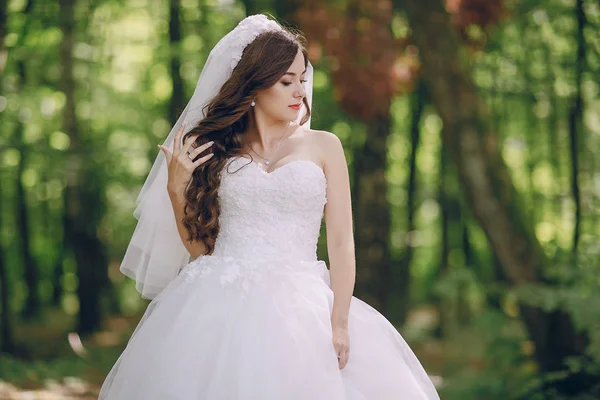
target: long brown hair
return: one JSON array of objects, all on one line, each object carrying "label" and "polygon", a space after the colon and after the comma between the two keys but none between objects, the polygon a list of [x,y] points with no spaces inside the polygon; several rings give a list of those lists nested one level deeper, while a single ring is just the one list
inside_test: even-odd
[{"label": "long brown hair", "polygon": [[[219,229],[219,219],[220,209],[217,195],[220,184],[220,172],[230,157],[242,154],[243,136],[248,128],[252,100],[258,92],[274,85],[285,73],[293,62],[299,49],[303,52],[306,67],[308,62],[304,38],[298,33],[285,30],[280,31],[268,31],[261,34],[244,49],[241,59],[233,71],[231,76],[223,85],[217,95],[204,109],[205,118],[184,136],[184,140],[193,135],[199,135],[195,142],[196,147],[209,141],[215,141],[210,149],[214,153],[213,157],[195,170],[186,192],[183,223],[189,233],[188,241],[200,241],[206,246],[208,255],[213,252]],[[307,111],[300,123],[306,122],[310,116],[309,105],[305,97],[303,101]]]}]

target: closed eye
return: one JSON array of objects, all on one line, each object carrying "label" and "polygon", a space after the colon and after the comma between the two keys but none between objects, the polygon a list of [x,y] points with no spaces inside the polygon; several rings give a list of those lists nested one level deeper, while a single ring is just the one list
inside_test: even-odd
[{"label": "closed eye", "polygon": [[[288,86],[292,84],[292,82],[284,82],[286,81],[282,82],[282,83],[284,86]],[[305,83],[308,81],[304,79],[305,80],[300,80],[301,83]]]}]

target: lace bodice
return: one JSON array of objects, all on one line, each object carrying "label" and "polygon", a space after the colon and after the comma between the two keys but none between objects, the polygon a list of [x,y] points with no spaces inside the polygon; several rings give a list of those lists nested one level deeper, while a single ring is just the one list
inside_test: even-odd
[{"label": "lace bodice", "polygon": [[216,241],[213,255],[246,258],[288,258],[300,261],[317,261],[316,248],[326,198],[326,178],[321,168],[310,160],[295,160],[281,166],[269,173],[247,158],[235,157],[230,159],[221,173],[222,179],[218,194],[220,205],[220,231]]}]

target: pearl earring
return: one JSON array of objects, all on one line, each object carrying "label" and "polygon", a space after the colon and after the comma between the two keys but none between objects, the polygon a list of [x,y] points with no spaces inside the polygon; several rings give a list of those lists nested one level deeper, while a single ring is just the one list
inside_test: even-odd
[{"label": "pearl earring", "polygon": [[251,106],[254,107],[256,104],[254,100],[251,102]]}]

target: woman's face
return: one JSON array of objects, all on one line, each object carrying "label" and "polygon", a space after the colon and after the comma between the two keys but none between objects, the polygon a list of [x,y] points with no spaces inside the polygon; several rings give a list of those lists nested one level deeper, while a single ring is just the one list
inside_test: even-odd
[{"label": "woman's face", "polygon": [[305,62],[303,53],[299,49],[295,59],[285,74],[273,86],[258,93],[255,99],[255,112],[264,114],[273,119],[283,121],[289,121],[296,120],[299,115],[306,92],[304,87],[305,69]]}]

